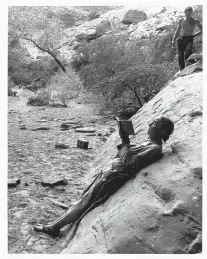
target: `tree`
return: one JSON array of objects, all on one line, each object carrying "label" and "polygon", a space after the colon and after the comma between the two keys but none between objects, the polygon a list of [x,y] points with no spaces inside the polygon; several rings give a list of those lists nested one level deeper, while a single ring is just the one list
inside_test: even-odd
[{"label": "tree", "polygon": [[124,72],[120,72],[113,77],[100,83],[99,88],[105,98],[106,96],[107,102],[109,99],[112,100],[118,98],[123,97],[123,93],[125,93],[127,89],[131,91],[136,99],[139,106],[142,107],[144,103],[149,101],[164,85],[168,79],[168,73],[162,65],[143,64],[142,66],[138,66],[129,68]]},{"label": "tree", "polygon": [[9,38],[13,39],[17,39],[30,42],[41,51],[42,51],[48,54],[54,59],[64,72],[66,71],[65,67],[58,57],[59,51],[58,53],[58,48],[62,41],[66,36],[64,28],[62,24],[59,19],[55,16],[50,16],[50,7],[45,7],[47,6],[41,7],[37,6],[33,7],[27,6],[17,6],[15,7],[9,7]]}]

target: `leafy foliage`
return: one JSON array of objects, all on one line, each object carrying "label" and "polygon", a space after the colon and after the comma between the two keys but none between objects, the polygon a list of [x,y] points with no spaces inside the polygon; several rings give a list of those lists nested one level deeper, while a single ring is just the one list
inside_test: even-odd
[{"label": "leafy foliage", "polygon": [[55,104],[59,103],[63,105],[63,106],[67,106],[67,104],[70,99],[76,98],[80,95],[79,94],[82,89],[82,84],[78,76],[75,72],[72,71],[72,69],[68,68],[66,73],[59,73],[52,77],[48,85],[47,89],[50,93],[50,104],[54,106]]},{"label": "leafy foliage", "polygon": [[[131,41],[126,34],[112,35],[106,35],[89,43],[82,43],[77,50],[77,54],[72,61],[72,65],[79,73],[80,77],[83,82],[85,89],[101,95],[103,99],[102,105],[103,104],[117,114],[118,110],[123,109],[131,104],[137,107],[141,107],[144,103],[149,101],[165,84],[176,71],[178,67],[175,59],[176,55],[176,50],[171,48],[173,29],[173,26],[169,28],[167,33],[148,39],[144,39]],[[81,56],[84,60],[80,60]]]},{"label": "leafy foliage", "polygon": [[42,90],[38,91],[34,96],[31,96],[28,98],[27,105],[34,106],[44,106],[49,104],[50,96],[49,92],[46,90]]}]

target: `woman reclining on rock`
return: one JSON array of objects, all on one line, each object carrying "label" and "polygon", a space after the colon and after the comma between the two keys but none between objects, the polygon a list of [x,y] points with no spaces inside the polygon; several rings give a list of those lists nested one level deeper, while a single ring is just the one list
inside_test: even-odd
[{"label": "woman reclining on rock", "polygon": [[143,168],[159,160],[162,156],[162,141],[166,142],[168,140],[174,129],[174,125],[172,121],[164,116],[156,119],[151,123],[149,125],[148,134],[149,136],[148,141],[137,147],[130,147],[129,135],[121,131],[119,133],[122,140],[122,144],[118,146],[118,153],[112,165],[111,169],[98,173],[92,182],[83,192],[80,198],[75,205],[71,208],[63,215],[56,220],[45,225],[38,224],[33,229],[38,232],[43,232],[54,237],[59,235],[60,229],[69,224],[77,222],[80,222],[84,215],[102,203],[103,203],[114,193],[130,179]]}]

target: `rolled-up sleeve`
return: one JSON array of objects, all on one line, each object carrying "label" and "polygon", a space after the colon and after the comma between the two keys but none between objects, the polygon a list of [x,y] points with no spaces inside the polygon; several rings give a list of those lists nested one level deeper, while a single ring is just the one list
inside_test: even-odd
[{"label": "rolled-up sleeve", "polygon": [[156,144],[153,144],[148,147],[144,151],[137,154],[138,155],[133,155],[130,150],[130,146],[128,145],[124,145],[121,149],[119,153],[121,159],[126,169],[134,169],[139,170],[159,160],[162,156],[162,150],[160,146]]}]

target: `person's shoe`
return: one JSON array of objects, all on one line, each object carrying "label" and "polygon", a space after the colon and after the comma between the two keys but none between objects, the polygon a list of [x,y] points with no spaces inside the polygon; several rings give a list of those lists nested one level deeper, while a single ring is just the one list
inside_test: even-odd
[{"label": "person's shoe", "polygon": [[37,232],[41,232],[49,235],[54,238],[58,237],[60,234],[60,229],[54,230],[50,229],[49,226],[45,225],[38,224],[34,226],[34,230]]}]

